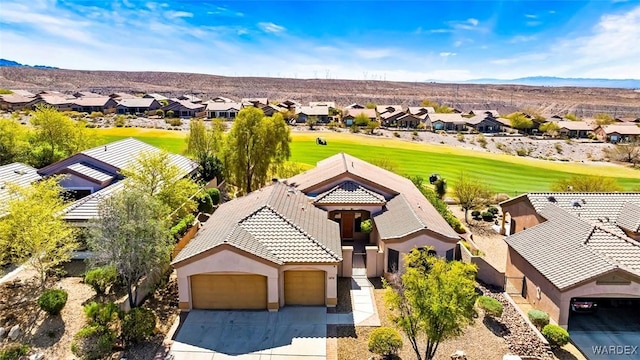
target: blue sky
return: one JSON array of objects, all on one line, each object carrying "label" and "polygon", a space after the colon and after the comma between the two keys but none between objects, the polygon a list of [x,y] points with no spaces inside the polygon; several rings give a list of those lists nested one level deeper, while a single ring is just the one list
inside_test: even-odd
[{"label": "blue sky", "polygon": [[422,81],[433,79],[452,81],[482,78],[506,79],[529,76],[640,78],[640,0],[582,1],[297,1],[152,1],[118,0],[106,1],[2,0],[0,7],[0,57],[32,65],[40,64],[72,69],[194,72],[234,76],[270,76],[274,77]]}]

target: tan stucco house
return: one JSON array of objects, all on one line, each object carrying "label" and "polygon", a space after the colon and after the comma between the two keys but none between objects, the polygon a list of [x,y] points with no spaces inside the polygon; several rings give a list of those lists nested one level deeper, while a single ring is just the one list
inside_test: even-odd
[{"label": "tan stucco house", "polygon": [[501,203],[502,210],[511,220],[509,226],[503,225],[504,232],[511,234],[504,239],[508,245],[506,276],[512,287],[520,288],[523,296],[536,308],[548,312],[551,318],[566,329],[569,323],[571,299],[588,298],[595,299],[604,298],[640,299],[640,193],[528,193]]},{"label": "tan stucco house", "polygon": [[[315,168],[286,180],[277,181],[259,190],[221,205],[195,237],[171,262],[177,271],[180,309],[267,309],[274,311],[287,305],[318,305],[332,307],[337,304],[337,277],[351,277],[355,272],[370,277],[382,276],[389,272],[402,271],[402,255],[414,248],[432,247],[438,256],[452,258],[459,237],[413,184],[407,179],[344,153],[340,153],[319,162]],[[372,218],[373,230],[370,234],[362,231],[362,222]]]}]

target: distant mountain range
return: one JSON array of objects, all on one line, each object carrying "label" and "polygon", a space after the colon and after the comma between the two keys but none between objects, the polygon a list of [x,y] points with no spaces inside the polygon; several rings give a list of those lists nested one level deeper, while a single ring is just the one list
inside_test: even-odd
[{"label": "distant mountain range", "polygon": [[459,83],[472,84],[485,84],[498,85],[502,84],[517,85],[541,86],[562,87],[560,86],[575,87],[591,87],[614,88],[640,89],[640,80],[636,79],[612,79],[590,78],[568,78],[539,76],[533,77],[526,77],[515,79],[477,79],[462,81]]},{"label": "distant mountain range", "polygon": [[41,69],[59,69],[56,67],[54,67],[42,65],[36,65],[32,66],[19,63],[15,61],[4,59],[0,59],[0,67],[29,67]]}]

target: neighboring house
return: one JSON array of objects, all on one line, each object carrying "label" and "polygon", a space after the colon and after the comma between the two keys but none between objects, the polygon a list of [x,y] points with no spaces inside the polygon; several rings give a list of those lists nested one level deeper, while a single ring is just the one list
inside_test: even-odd
[{"label": "neighboring house", "polygon": [[351,108],[344,114],[342,119],[343,123],[347,126],[351,126],[354,122],[354,120],[358,115],[363,114],[371,121],[377,121],[377,114],[375,109],[369,109]]},{"label": "neighboring house", "polygon": [[593,127],[589,124],[583,121],[554,121],[557,126],[559,127],[558,134],[563,137],[572,138],[587,138],[589,134],[593,132]]},{"label": "neighboring house", "polygon": [[84,112],[89,113],[94,112],[111,113],[115,112],[118,102],[110,97],[99,96],[101,97],[80,97],[73,101],[72,110],[79,112]]},{"label": "neighboring house", "polygon": [[614,143],[627,142],[631,142],[640,139],[640,128],[636,124],[630,123],[632,124],[618,125],[605,125],[599,126],[593,131],[599,140]]},{"label": "neighboring house", "polygon": [[403,114],[399,116],[396,120],[397,124],[398,127],[403,128],[416,128],[422,121],[420,118],[415,116],[411,114],[403,113]]},{"label": "neighboring house", "polygon": [[640,193],[529,193],[506,201],[500,204],[505,215],[511,218],[509,229],[503,224],[504,231],[513,234],[504,238],[508,246],[506,273],[507,287],[517,289],[535,308],[548,312],[551,318],[561,326],[567,329],[570,319],[570,304],[573,299],[615,299],[619,302],[629,298],[640,299]]},{"label": "neighboring house", "polygon": [[222,102],[231,103],[235,101],[232,99],[220,96],[217,96],[208,101],[207,103],[210,102]]},{"label": "neighboring house", "polygon": [[466,124],[468,119],[464,118],[458,113],[448,114],[435,113],[433,114],[428,114],[425,120],[426,126],[434,131],[462,131],[466,130]]},{"label": "neighboring house", "polygon": [[154,99],[158,101],[165,100],[169,100],[169,98],[163,95],[155,93],[148,93],[143,96],[143,98],[147,98]]},{"label": "neighboring house", "polygon": [[265,115],[266,116],[272,116],[277,113],[284,111],[284,109],[279,107],[275,105],[267,105],[261,108],[261,109]]},{"label": "neighboring house", "polygon": [[174,116],[184,118],[189,118],[201,116],[205,115],[205,110],[206,106],[203,104],[198,104],[185,100],[181,100],[177,99],[177,100],[162,108],[165,113],[165,116],[168,111],[173,111]]},{"label": "neighboring house", "polygon": [[202,99],[194,95],[190,94],[185,94],[183,95],[178,97],[177,99],[180,100],[188,101],[192,103],[197,104],[202,103]]},{"label": "neighboring house", "polygon": [[475,129],[478,133],[497,133],[501,131],[503,124],[494,117],[488,114],[483,113],[466,119],[466,125],[471,128]]},{"label": "neighboring house", "polygon": [[[333,307],[337,304],[337,276],[350,277],[354,271],[373,277],[403,270],[402,255],[416,248],[432,247],[438,256],[452,258],[459,237],[413,184],[410,180],[343,153],[341,153],[319,162],[315,168],[284,181],[275,181],[270,185],[221,205],[194,238],[183,249],[172,262],[177,272],[179,292],[179,307],[184,310],[197,309],[267,309],[273,312],[287,305],[317,305]],[[372,218],[374,230],[370,235],[362,232],[361,223]]]},{"label": "neighboring house", "polygon": [[313,116],[317,117],[318,123],[329,123],[329,108],[326,106],[302,106],[300,107],[296,107],[295,109],[297,116],[297,123],[305,123],[309,117]]},{"label": "neighboring house", "polygon": [[62,94],[62,96],[54,94],[40,94],[29,104],[32,106],[43,104],[54,108],[60,111],[71,111],[74,105],[74,103],[77,99],[75,97],[69,96]]},{"label": "neighboring house", "polygon": [[2,207],[8,202],[10,195],[7,184],[14,184],[20,186],[27,186],[43,178],[37,173],[37,169],[25,164],[16,162],[0,166],[0,205],[0,217],[4,216]]},{"label": "neighboring house", "polygon": [[228,120],[232,120],[236,118],[239,112],[243,107],[241,103],[229,102],[209,102],[206,107],[206,114],[207,118],[211,119],[218,118]]},{"label": "neighboring house", "polygon": [[22,95],[16,94],[7,94],[3,95],[0,95],[0,109],[8,111],[16,111],[25,109],[29,109],[34,98],[32,97],[27,97]]},{"label": "neighboring house", "polygon": [[[54,175],[65,175],[59,184],[66,190],[74,194],[77,200],[67,208],[64,219],[82,224],[96,217],[98,213],[98,205],[101,199],[121,189],[123,177],[121,173],[122,169],[130,167],[142,153],[160,153],[162,150],[138,140],[132,138],[128,138],[101,146],[83,151],[38,170],[38,174],[43,177]],[[192,174],[197,170],[198,164],[183,156],[170,153],[170,161],[180,169],[180,176],[187,176]]]},{"label": "neighboring house", "polygon": [[424,121],[425,120],[427,115],[431,113],[435,113],[435,109],[432,107],[409,107],[408,109],[408,113],[413,115],[419,118]]},{"label": "neighboring house", "polygon": [[151,97],[147,97],[145,98],[124,98],[119,101],[116,107],[117,114],[141,114],[146,112],[160,109],[162,106],[157,100]]},{"label": "neighboring house", "polygon": [[379,115],[380,121],[381,121],[381,125],[387,127],[398,127],[398,119],[403,116],[408,114],[402,111],[396,111],[394,112],[386,112]]}]

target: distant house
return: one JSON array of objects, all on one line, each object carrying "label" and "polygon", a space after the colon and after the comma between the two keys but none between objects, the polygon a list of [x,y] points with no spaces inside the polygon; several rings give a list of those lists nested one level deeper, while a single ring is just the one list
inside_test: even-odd
[{"label": "distant house", "polygon": [[192,103],[197,104],[202,103],[202,99],[194,95],[190,94],[185,94],[183,95],[178,97],[177,99],[180,100],[188,101]]},{"label": "distant house", "polygon": [[435,113],[435,109],[432,107],[409,107],[408,109],[408,113],[418,117],[422,119],[423,120],[425,119],[427,114],[434,113]]},{"label": "distant house", "polygon": [[483,113],[466,119],[466,125],[471,128],[475,129],[478,133],[497,133],[501,131],[503,124],[494,117],[487,113]]},{"label": "distant house", "polygon": [[589,124],[585,122],[581,121],[556,121],[554,122],[559,128],[558,132],[560,136],[571,138],[587,138],[589,134],[593,132],[593,127]]},{"label": "distant house", "polygon": [[60,111],[69,111],[73,109],[74,103],[77,99],[75,97],[69,96],[62,94],[62,96],[55,94],[40,94],[29,105],[35,106],[40,104],[44,104],[48,106],[52,107]]},{"label": "distant house", "polygon": [[87,91],[80,91],[72,94],[73,96],[77,98],[88,97],[104,97],[103,95]]},{"label": "distant house", "polygon": [[158,101],[165,100],[169,100],[169,98],[163,95],[155,93],[148,93],[143,96],[143,98],[149,98],[154,99]]},{"label": "distant house", "polygon": [[[122,169],[130,166],[141,153],[159,153],[161,150],[138,140],[129,138],[83,151],[38,170],[38,174],[43,177],[54,175],[66,175],[59,183],[68,192],[74,194],[77,200],[66,209],[64,217],[67,221],[83,224],[98,216],[98,207],[101,201],[115,192],[121,190],[123,177],[121,173]],[[193,173],[197,170],[198,164],[183,156],[170,153],[170,161],[180,169],[180,176],[186,176]]]},{"label": "distant house", "polygon": [[361,105],[357,103],[353,103],[353,104],[348,105],[343,108],[345,109],[365,109],[365,106]]},{"label": "distant house", "polygon": [[378,105],[377,107],[376,105],[376,110],[379,115],[381,115],[385,113],[392,113],[400,111],[403,111],[403,106],[401,105]]},{"label": "distant house", "polygon": [[[0,166],[0,203],[6,204],[10,197],[9,189],[7,185],[10,184],[14,184],[18,186],[27,186],[43,178],[37,173],[37,169],[22,163],[16,162]],[[1,212],[3,208],[0,208],[0,217],[7,215]]]},{"label": "distant house", "polygon": [[309,117],[314,116],[316,117],[319,123],[329,123],[329,108],[326,106],[301,106],[303,107],[296,108],[297,120],[298,123],[305,123]]},{"label": "distant house", "polygon": [[576,316],[571,309],[574,300],[587,299],[603,305],[598,311],[601,319],[607,317],[607,304],[623,304],[632,299],[638,300],[640,293],[640,193],[528,193],[500,203],[505,217],[511,219],[508,227],[503,223],[503,233],[510,234],[505,239],[508,246],[506,269],[506,287],[521,294],[534,308],[547,312],[553,321],[571,332],[572,317]]},{"label": "distant house", "polygon": [[335,102],[331,101],[324,101],[320,102],[309,102],[309,106],[314,107],[318,106],[322,106],[330,108],[336,108]]},{"label": "distant house", "polygon": [[267,106],[263,106],[261,109],[265,115],[266,116],[273,116],[273,115],[282,111],[283,111],[283,109],[275,105],[265,105]]},{"label": "distant house", "polygon": [[405,115],[407,115],[408,114],[400,110],[397,111],[391,112],[386,112],[379,114],[380,122],[381,120],[381,125],[387,127],[397,127],[399,126],[398,121],[399,118]]},{"label": "distant house", "polygon": [[232,99],[220,96],[217,96],[213,98],[210,100],[206,102],[222,102],[231,103],[235,101]]},{"label": "distant house", "polygon": [[411,114],[404,113],[396,119],[398,127],[403,128],[415,128],[421,123],[421,119]]},{"label": "distant house", "polygon": [[14,94],[6,94],[4,95],[0,95],[0,109],[8,111],[14,111],[26,109],[30,108],[31,102],[35,99],[32,97],[27,97],[22,95]]},{"label": "distant house", "polygon": [[269,104],[268,98],[264,97],[266,98],[242,98],[241,101],[242,104],[247,104],[247,106],[253,106],[257,108],[260,108]]},{"label": "distant house", "polygon": [[29,98],[32,98],[36,96],[36,94],[30,92],[25,90],[10,90],[14,95],[18,95]]},{"label": "distant house", "polygon": [[117,101],[109,97],[99,96],[101,97],[81,97],[73,101],[72,110],[79,112],[91,113],[92,112],[112,113],[116,111],[116,108],[118,104]]},{"label": "distant house", "polygon": [[354,123],[354,119],[360,115],[360,114],[364,114],[370,121],[377,121],[377,115],[375,109],[370,109],[350,108],[347,114],[343,115],[343,122],[346,126],[350,126]]},{"label": "distant house", "polygon": [[141,114],[146,112],[160,109],[162,106],[155,98],[150,97],[148,98],[129,98],[121,99],[116,107],[117,114]]},{"label": "distant house", "polygon": [[434,131],[462,131],[466,130],[467,119],[462,117],[459,113],[451,114],[447,114],[435,113],[433,114],[428,114],[425,120],[426,126]]},{"label": "distant house", "polygon": [[206,114],[207,118],[211,119],[218,118],[228,120],[234,120],[239,112],[243,107],[241,103],[229,102],[209,102],[206,107]]},{"label": "distant house", "polygon": [[173,111],[175,117],[188,118],[203,116],[206,114],[204,113],[206,106],[203,104],[198,104],[185,100],[177,100],[162,108],[163,111],[165,111],[165,116],[168,111]]},{"label": "distant house", "polygon": [[110,93],[109,97],[117,101],[118,100],[124,99],[127,98],[137,98],[135,95],[127,93],[121,92]]},{"label": "distant house", "polygon": [[489,116],[494,118],[498,118],[500,116],[498,111],[496,110],[471,110],[469,113],[469,115],[476,116]]},{"label": "distant house", "polygon": [[631,142],[640,139],[640,127],[633,123],[629,124],[621,125],[602,125],[597,127],[594,131],[598,139],[604,141],[612,143]]}]

